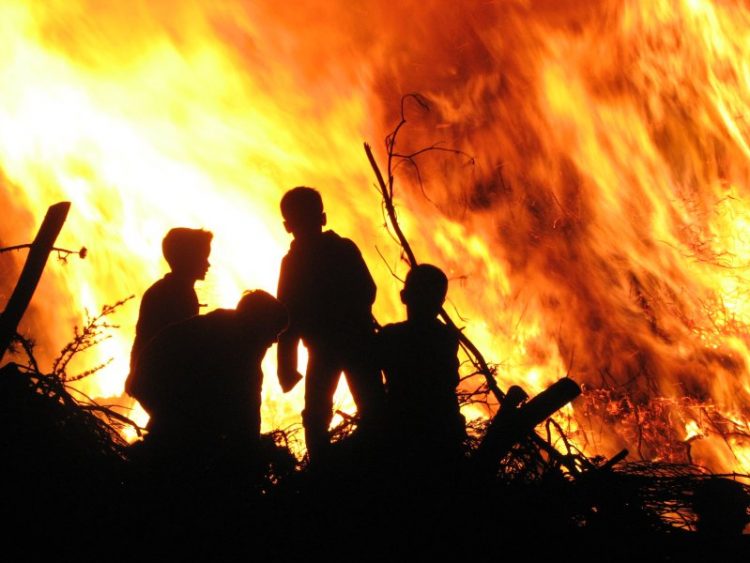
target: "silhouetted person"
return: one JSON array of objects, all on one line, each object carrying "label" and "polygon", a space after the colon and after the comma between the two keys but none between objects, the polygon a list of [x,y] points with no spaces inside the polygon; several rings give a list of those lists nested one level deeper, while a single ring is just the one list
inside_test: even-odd
[{"label": "silhouetted person", "polygon": [[244,445],[249,449],[256,448],[260,433],[260,414],[262,379],[261,362],[267,350],[287,326],[288,316],[285,308],[276,298],[263,291],[257,290],[244,294],[235,309],[220,309],[173,324],[160,331],[143,349],[137,360],[136,373],[150,382],[143,395],[144,403],[148,405],[151,418],[149,438],[168,448],[176,449],[213,447],[222,441]]},{"label": "silhouetted person", "polygon": [[383,392],[382,380],[373,360],[372,351],[374,324],[371,309],[376,293],[376,286],[358,248],[351,240],[341,237],[332,230],[322,231],[327,221],[320,194],[310,187],[296,187],[285,194],[281,201],[281,210],[286,230],[294,236],[288,253],[282,260],[277,297],[289,309],[290,328],[280,336],[278,350],[278,374],[283,390],[289,391],[302,377],[297,370],[297,350],[300,339],[304,341],[309,353],[305,384],[305,407],[302,414],[307,446],[311,459],[319,457],[329,445],[328,428],[332,418],[332,401],[342,370],[345,375],[358,410],[362,429],[371,428],[382,406]]},{"label": "silhouetted person", "polygon": [[150,413],[150,408],[144,398],[148,392],[149,380],[137,376],[134,370],[139,356],[145,345],[161,330],[170,324],[190,318],[199,313],[199,303],[194,287],[195,281],[204,279],[210,265],[208,259],[211,248],[212,232],[186,228],[174,228],[169,231],[162,241],[163,254],[171,270],[164,277],[153,284],[144,294],[141,302],[133,346],[131,351],[130,372],[125,384],[125,391],[139,401],[146,411]]},{"label": "silhouetted person", "polygon": [[446,297],[448,281],[444,273],[434,265],[422,264],[410,269],[400,298],[407,308],[407,321],[383,326],[378,335],[378,352],[386,381],[388,418],[391,437],[396,447],[419,456],[429,455],[428,463],[434,463],[438,459],[448,459],[459,455],[465,434],[464,417],[460,414],[456,391],[459,380],[457,351],[459,344],[457,333],[437,318]]},{"label": "silhouetted person", "polygon": [[711,478],[704,481],[695,489],[693,499],[693,508],[697,516],[696,529],[701,536],[707,538],[729,540],[734,537],[739,538],[750,520],[747,512],[750,505],[750,497],[741,483],[725,478]]}]

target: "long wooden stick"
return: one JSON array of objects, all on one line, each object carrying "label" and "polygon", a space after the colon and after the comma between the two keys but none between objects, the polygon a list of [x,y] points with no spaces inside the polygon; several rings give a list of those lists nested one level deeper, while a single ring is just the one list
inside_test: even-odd
[{"label": "long wooden stick", "polygon": [[10,345],[11,341],[35,291],[48,259],[50,253],[66,219],[70,208],[70,202],[60,202],[50,207],[32,244],[23,269],[16,286],[7,305],[0,318],[0,361]]},{"label": "long wooden stick", "polygon": [[[392,193],[385,181],[368,143],[364,143],[364,148],[371,166],[375,172],[392,229],[396,235],[411,267],[418,265],[416,257],[397,220],[395,207],[393,203]],[[461,345],[468,351],[470,357],[480,373],[484,376],[488,387],[498,401],[502,403],[505,395],[499,388],[492,372],[480,351],[466,335],[459,329],[445,310],[441,309],[440,316],[447,325],[457,333]],[[392,185],[392,176],[388,180]]]}]

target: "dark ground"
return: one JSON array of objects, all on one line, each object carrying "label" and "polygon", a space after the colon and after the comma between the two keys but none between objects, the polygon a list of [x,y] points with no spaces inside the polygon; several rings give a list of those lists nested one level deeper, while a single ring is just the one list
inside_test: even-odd
[{"label": "dark ground", "polygon": [[[476,473],[468,457],[457,466],[437,471],[433,463],[405,463],[371,441],[355,435],[337,443],[329,460],[316,466],[299,466],[288,451],[267,438],[262,473],[254,476],[248,461],[221,449],[206,458],[167,460],[145,447],[125,447],[91,411],[68,400],[60,389],[9,365],[0,370],[0,430],[3,468],[2,499],[6,553],[17,553],[27,559],[44,555],[64,560],[245,559],[298,560],[314,556],[337,560],[469,559],[502,561],[521,556],[526,561],[750,561],[750,536],[736,535],[723,523],[715,533],[699,533],[669,526],[662,517],[671,510],[684,510],[684,498],[698,498],[700,489],[717,480],[674,469],[591,472],[575,480],[553,470],[541,475],[521,470],[487,478]],[[709,490],[720,515],[730,514],[733,497],[721,498],[720,491]]]}]

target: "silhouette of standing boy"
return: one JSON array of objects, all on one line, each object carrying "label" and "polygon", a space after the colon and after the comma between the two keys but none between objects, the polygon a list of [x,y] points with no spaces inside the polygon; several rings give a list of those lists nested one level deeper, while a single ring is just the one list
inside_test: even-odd
[{"label": "silhouette of standing boy", "polygon": [[141,302],[133,346],[131,351],[130,372],[125,384],[125,389],[128,394],[138,400],[150,415],[150,408],[145,397],[149,392],[150,381],[137,375],[135,369],[139,355],[144,347],[157,333],[170,324],[184,320],[198,314],[199,310],[198,300],[194,287],[195,281],[204,279],[210,265],[208,259],[210,253],[213,234],[209,231],[185,228],[174,228],[167,233],[162,242],[163,254],[171,270],[164,277],[153,284],[144,294]]},{"label": "silhouette of standing boy", "polygon": [[285,228],[294,237],[288,253],[282,261],[277,296],[287,308],[290,316],[290,328],[280,336],[278,348],[278,376],[283,389],[289,391],[302,377],[297,370],[297,349],[300,338],[304,341],[309,354],[305,385],[305,407],[302,414],[308,453],[313,460],[325,451],[329,443],[328,428],[332,419],[333,396],[343,370],[358,410],[363,428],[371,427],[382,404],[384,391],[381,378],[372,358],[374,324],[371,309],[376,293],[376,286],[356,244],[330,230],[322,231],[327,221],[320,194],[310,187],[297,187],[284,194],[280,205]]},{"label": "silhouette of standing boy", "polygon": [[431,451],[431,461],[453,457],[460,451],[462,441],[465,436],[464,417],[460,414],[456,391],[459,380],[457,351],[459,344],[457,333],[437,318],[446,297],[448,281],[444,273],[437,267],[425,263],[412,268],[407,275],[401,298],[407,309],[407,321],[383,326],[378,335],[378,353],[386,381],[388,418],[393,437],[403,445],[405,450],[421,452]]}]

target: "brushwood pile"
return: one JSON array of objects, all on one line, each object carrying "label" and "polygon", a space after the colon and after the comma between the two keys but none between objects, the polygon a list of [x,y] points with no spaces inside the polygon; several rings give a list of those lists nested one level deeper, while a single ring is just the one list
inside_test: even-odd
[{"label": "brushwood pile", "polygon": [[747,520],[749,489],[736,480],[709,474],[693,466],[628,463],[588,471],[574,477],[557,464],[546,462],[533,441],[519,440],[490,475],[477,469],[473,458],[487,428],[473,428],[461,461],[452,467],[437,466],[426,451],[419,460],[392,456],[388,445],[358,435],[355,421],[346,421],[336,432],[329,457],[316,465],[294,458],[288,446],[289,436],[280,432],[264,435],[258,459],[248,460],[220,447],[201,459],[172,459],[148,448],[147,442],[125,443],[120,436],[117,419],[108,415],[106,408],[73,397],[55,376],[48,376],[11,363],[0,369],[0,414],[4,471],[2,496],[8,522],[6,535],[29,554],[46,553],[89,559],[108,552],[118,559],[186,555],[209,558],[266,556],[296,558],[317,555],[363,559],[414,556],[503,557],[522,549],[533,560],[547,553],[559,560],[629,560],[638,555],[658,560],[699,560],[707,555],[725,554],[728,559],[748,552],[748,536],[740,534]]}]

